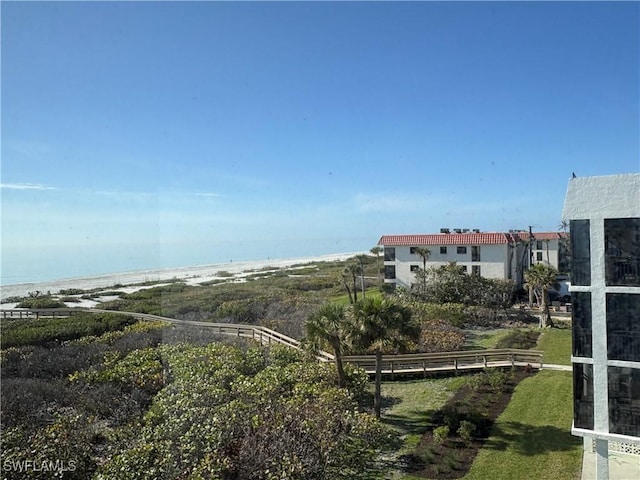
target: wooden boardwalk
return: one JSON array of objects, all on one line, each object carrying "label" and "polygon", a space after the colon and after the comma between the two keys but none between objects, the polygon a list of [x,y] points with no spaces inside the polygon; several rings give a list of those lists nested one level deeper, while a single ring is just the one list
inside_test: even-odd
[{"label": "wooden boardwalk", "polygon": [[[425,376],[430,373],[445,372],[454,372],[516,366],[543,369],[543,355],[542,351],[513,349],[494,349],[448,352],[389,355],[382,355],[382,373],[386,375],[410,375],[421,374]],[[209,328],[218,334],[252,339],[264,345],[279,344],[296,349],[302,349],[299,341],[268,328],[253,325],[182,320],[150,314],[93,309],[57,309],[23,310],[15,309],[13,310],[0,310],[3,319],[67,317],[78,313],[113,313],[133,316],[141,320],[160,321],[181,325],[186,325]],[[375,355],[370,355],[343,356],[343,360],[363,368],[369,374],[375,373]],[[319,361],[334,361],[334,355],[321,351],[316,354]]]}]

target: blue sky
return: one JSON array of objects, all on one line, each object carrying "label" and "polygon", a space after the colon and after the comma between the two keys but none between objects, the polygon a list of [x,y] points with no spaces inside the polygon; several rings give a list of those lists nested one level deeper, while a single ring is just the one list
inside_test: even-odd
[{"label": "blue sky", "polygon": [[640,172],[640,11],[638,2],[406,2],[254,2],[240,3],[211,2],[2,2],[2,284],[133,269],[367,250],[384,234],[438,232],[440,227],[461,227],[495,231],[533,226],[535,230],[557,230],[569,177]]}]

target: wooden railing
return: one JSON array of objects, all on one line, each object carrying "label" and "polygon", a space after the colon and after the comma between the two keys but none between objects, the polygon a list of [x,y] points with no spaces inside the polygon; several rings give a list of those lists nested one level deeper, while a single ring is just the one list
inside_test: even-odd
[{"label": "wooden railing", "polygon": [[[497,349],[493,350],[481,350],[429,353],[386,355],[382,355],[382,373],[391,375],[423,373],[425,375],[430,372],[447,371],[456,371],[501,367],[529,366],[532,368],[541,369],[543,365],[543,352],[531,350],[507,349]],[[370,355],[344,356],[344,361],[356,364],[370,373],[375,373],[375,356]]]},{"label": "wooden railing", "polygon": [[[501,367],[529,366],[536,369],[543,369],[543,352],[532,350],[508,349],[497,349],[493,350],[480,350],[430,353],[382,355],[382,373],[387,375],[424,374],[435,372],[457,371]],[[80,313],[113,313],[129,315],[142,320],[153,320],[209,328],[219,334],[253,339],[263,345],[278,343],[294,349],[302,349],[299,341],[266,327],[241,324],[183,320],[143,313],[93,309],[54,309],[16,310],[0,310],[3,318],[31,318],[62,317]],[[375,355],[355,355],[342,357],[344,361],[357,365],[371,374],[375,373]],[[321,361],[334,361],[334,356],[327,352],[319,351],[316,357]]]}]

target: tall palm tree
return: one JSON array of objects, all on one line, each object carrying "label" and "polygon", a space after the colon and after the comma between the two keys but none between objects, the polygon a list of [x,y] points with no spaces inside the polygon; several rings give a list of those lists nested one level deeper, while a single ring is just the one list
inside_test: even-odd
[{"label": "tall palm tree", "polygon": [[357,290],[357,278],[361,271],[361,266],[357,263],[349,263],[343,271],[343,277],[345,281],[345,285],[349,292],[349,288],[345,280],[349,279],[352,283],[353,291],[353,299],[351,299],[351,294],[349,295],[350,299],[350,303],[354,303],[358,301]]},{"label": "tall palm tree", "polygon": [[[426,264],[431,254],[431,250],[426,247],[415,247],[414,252],[414,253],[420,257],[421,257],[423,264],[423,272],[426,272]],[[424,275],[423,278],[423,287],[426,291],[426,275]]]},{"label": "tall palm tree", "polygon": [[384,349],[402,346],[407,337],[414,338],[419,335],[420,329],[412,320],[411,309],[389,298],[377,296],[367,298],[352,305],[348,311],[348,315],[351,319],[351,325],[354,344],[359,347],[374,352],[376,357],[374,408],[376,417],[380,419],[381,407],[382,354]]},{"label": "tall palm tree", "polygon": [[525,279],[530,289],[535,293],[538,298],[542,312],[540,318],[540,327],[552,327],[553,324],[549,310],[548,294],[548,290],[554,286],[557,282],[557,277],[558,273],[557,269],[550,265],[540,263],[532,266],[525,274]]},{"label": "tall palm tree", "polygon": [[346,378],[342,359],[344,342],[347,334],[346,325],[345,308],[341,305],[330,303],[326,303],[316,311],[310,315],[305,324],[306,336],[310,343],[317,348],[324,348],[328,345],[333,352],[338,375],[339,385],[343,388],[346,384]]},{"label": "tall palm tree", "polygon": [[564,219],[562,219],[558,227],[563,233],[566,233],[570,225],[568,221]]},{"label": "tall palm tree", "polygon": [[360,276],[362,293],[363,299],[366,295],[365,290],[364,271],[364,264],[369,260],[369,256],[365,254],[359,254],[355,256],[355,259],[358,263],[360,268]]},{"label": "tall palm tree", "polygon": [[381,275],[380,256],[383,251],[383,248],[379,246],[376,246],[370,249],[370,253],[374,255],[376,257],[377,275],[378,283],[378,287],[380,287],[381,283],[382,276]]}]

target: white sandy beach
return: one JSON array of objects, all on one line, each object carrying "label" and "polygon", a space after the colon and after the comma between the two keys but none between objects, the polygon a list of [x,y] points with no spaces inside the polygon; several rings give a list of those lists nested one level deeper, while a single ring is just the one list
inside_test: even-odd
[{"label": "white sandy beach", "polygon": [[[276,269],[288,267],[298,264],[305,264],[317,262],[344,260],[362,252],[340,253],[309,257],[236,262],[166,269],[132,271],[120,273],[96,276],[72,278],[39,283],[29,283],[0,286],[0,296],[1,300],[16,296],[25,296],[34,291],[49,292],[55,294],[62,290],[73,288],[87,290],[99,288],[107,288],[117,285],[126,286],[143,282],[177,279],[182,280],[191,285],[195,285],[212,280],[222,278],[230,278],[226,274],[221,277],[220,272],[226,272],[239,279],[243,274],[272,267]],[[146,287],[137,287],[118,288],[119,291],[132,292]],[[90,308],[93,304],[72,304],[77,307],[84,306]],[[13,308],[14,304],[5,304],[1,308]]]}]

